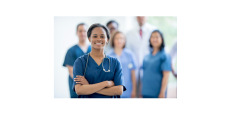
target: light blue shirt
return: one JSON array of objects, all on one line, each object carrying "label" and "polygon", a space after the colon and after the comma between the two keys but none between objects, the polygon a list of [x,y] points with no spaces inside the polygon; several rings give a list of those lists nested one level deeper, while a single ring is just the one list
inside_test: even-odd
[{"label": "light blue shirt", "polygon": [[171,60],[170,56],[166,54],[164,50],[161,50],[163,51],[159,51],[156,55],[153,55],[151,52],[150,54],[145,56],[143,63],[143,70],[142,93],[143,97],[144,95],[153,97],[154,98],[158,98],[159,93],[160,93],[162,81],[163,75],[163,71],[171,71]]},{"label": "light blue shirt", "polygon": [[134,53],[132,51],[125,48],[124,48],[120,56],[117,55],[114,51],[114,49],[111,49],[107,54],[113,57],[116,57],[120,62],[122,66],[122,70],[123,72],[126,89],[121,96],[121,98],[129,98],[131,97],[132,87],[132,80],[131,71],[136,69],[137,65],[137,62],[134,56]]}]

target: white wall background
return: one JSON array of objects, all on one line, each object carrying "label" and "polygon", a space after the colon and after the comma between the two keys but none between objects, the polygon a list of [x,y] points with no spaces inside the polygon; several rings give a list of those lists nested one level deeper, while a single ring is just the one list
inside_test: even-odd
[{"label": "white wall background", "polygon": [[135,17],[99,17],[91,16],[93,17],[86,16],[88,17],[54,17],[54,97],[57,98],[68,98],[70,97],[69,93],[68,78],[68,72],[67,68],[62,66],[67,50],[78,42],[78,38],[76,35],[76,27],[79,23],[83,22],[87,24],[89,28],[89,26],[94,23],[100,23],[106,25],[106,23],[110,20],[114,20],[118,22],[119,26],[119,30],[125,33],[127,33],[133,27],[138,26],[137,22]]}]

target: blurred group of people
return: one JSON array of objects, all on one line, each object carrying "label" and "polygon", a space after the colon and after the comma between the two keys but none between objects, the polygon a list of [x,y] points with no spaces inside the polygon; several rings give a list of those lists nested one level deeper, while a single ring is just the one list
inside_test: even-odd
[{"label": "blurred group of people", "polygon": [[[175,44],[172,48],[169,54],[165,52],[164,48],[165,46],[165,41],[162,33],[157,27],[147,23],[147,17],[143,16],[137,16],[136,18],[139,26],[134,27],[132,30],[125,34],[119,30],[119,24],[113,20],[109,21],[106,25],[108,29],[111,36],[109,43],[104,50],[105,54],[110,56],[115,57],[119,60],[122,66],[122,70],[124,77],[125,85],[126,89],[121,96],[121,98],[137,98],[135,97],[144,98],[167,98],[167,87],[170,71],[177,78],[176,70],[172,66],[172,58],[176,57],[177,51],[177,45]],[[72,90],[73,80],[73,65],[75,60],[79,57],[90,52],[91,50],[91,46],[87,44],[87,30],[88,26],[84,23],[79,23],[76,28],[76,33],[79,39],[78,43],[68,49],[64,61],[63,66],[67,67],[69,72],[69,89],[71,98],[77,98],[77,94]]]}]

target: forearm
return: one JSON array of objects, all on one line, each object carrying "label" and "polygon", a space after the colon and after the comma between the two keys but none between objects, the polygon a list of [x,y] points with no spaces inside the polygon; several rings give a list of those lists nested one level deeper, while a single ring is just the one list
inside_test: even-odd
[{"label": "forearm", "polygon": [[132,70],[131,74],[132,76],[132,88],[135,93],[136,91],[136,83],[135,70]]},{"label": "forearm", "polygon": [[105,81],[98,83],[94,84],[90,84],[86,85],[76,84],[75,86],[75,90],[78,95],[87,95],[92,94],[106,87],[108,83],[105,82],[107,81]]},{"label": "forearm", "polygon": [[162,82],[161,88],[160,92],[163,93],[165,93],[167,87],[168,81],[168,77],[163,77]]},{"label": "forearm", "polygon": [[73,79],[73,66],[67,65],[66,66],[68,69],[70,77]]},{"label": "forearm", "polygon": [[96,92],[97,93],[109,96],[120,95],[122,95],[123,91],[123,86],[119,85],[120,86],[115,86],[107,88],[102,89]]}]

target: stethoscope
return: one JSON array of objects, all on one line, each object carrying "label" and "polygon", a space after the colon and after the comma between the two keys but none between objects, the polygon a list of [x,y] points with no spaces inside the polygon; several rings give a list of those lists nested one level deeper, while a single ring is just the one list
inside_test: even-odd
[{"label": "stethoscope", "polygon": [[[105,72],[110,72],[110,60],[106,55],[105,53],[105,57],[103,58],[102,64],[103,70]],[[105,58],[107,58],[109,61],[109,69],[106,71],[103,66],[104,59]],[[88,55],[85,69],[83,77],[84,75],[85,77],[85,74],[88,62],[89,56],[89,52]]]}]

